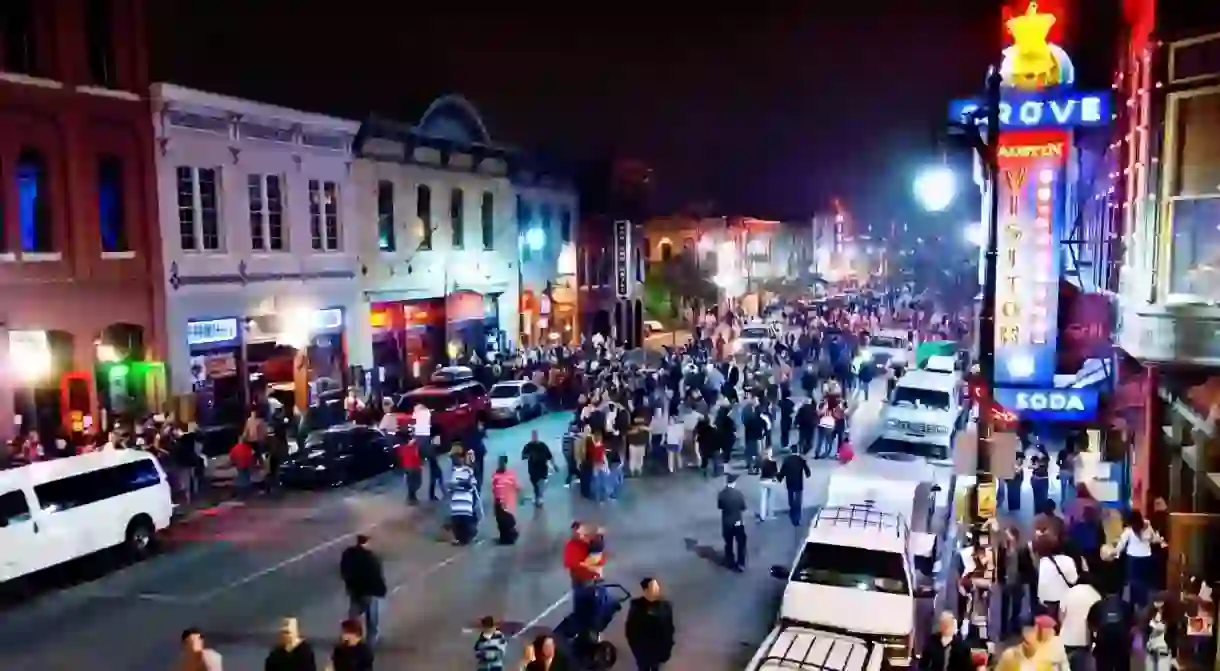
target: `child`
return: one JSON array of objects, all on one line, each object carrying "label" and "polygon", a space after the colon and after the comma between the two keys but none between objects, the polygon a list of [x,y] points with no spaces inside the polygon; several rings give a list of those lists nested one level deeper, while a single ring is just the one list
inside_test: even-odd
[{"label": "child", "polygon": [[495,619],[491,616],[484,616],[480,622],[481,632],[474,645],[474,649],[479,671],[503,671],[505,667],[507,642],[505,635],[498,629]]}]

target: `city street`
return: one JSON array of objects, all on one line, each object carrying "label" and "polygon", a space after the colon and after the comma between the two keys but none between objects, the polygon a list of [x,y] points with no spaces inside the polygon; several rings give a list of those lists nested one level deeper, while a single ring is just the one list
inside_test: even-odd
[{"label": "city street", "polygon": [[[443,540],[438,507],[407,508],[400,481],[389,476],[330,493],[290,493],[280,501],[258,500],[247,506],[222,509],[174,528],[161,556],[72,587],[44,588],[5,607],[0,635],[0,667],[58,670],[93,669],[133,671],[164,669],[175,656],[178,633],[187,626],[200,627],[231,669],[259,669],[281,616],[295,616],[319,649],[329,650],[346,607],[337,572],[338,557],[358,532],[368,532],[383,559],[391,593],[384,608],[380,659],[386,668],[470,669],[475,626],[481,615],[496,615],[514,639],[513,659],[520,655],[520,642],[556,624],[569,610],[567,581],[559,555],[574,517],[608,527],[609,579],[634,589],[643,576],[659,577],[675,607],[679,635],[673,668],[740,669],[766,633],[775,611],[780,584],[767,574],[771,563],[789,563],[803,535],[783,518],[750,526],[749,566],[745,575],[732,574],[716,564],[721,541],[715,495],[724,482],[687,473],[628,482],[623,500],[596,507],[553,482],[542,510],[526,503],[518,514],[521,538],[515,547],[494,545],[494,523],[483,523],[478,545],[458,549]],[[508,453],[515,461],[532,428],[557,452],[567,414],[552,414],[521,426],[491,431],[489,472],[496,454]],[[860,410],[853,431],[858,444],[868,444],[879,405],[875,399]],[[807,509],[823,500],[830,462],[814,462],[816,473],[806,492]],[[743,478],[742,487],[752,504],[756,499],[754,478]],[[610,638],[622,644],[622,615],[611,628]]]}]

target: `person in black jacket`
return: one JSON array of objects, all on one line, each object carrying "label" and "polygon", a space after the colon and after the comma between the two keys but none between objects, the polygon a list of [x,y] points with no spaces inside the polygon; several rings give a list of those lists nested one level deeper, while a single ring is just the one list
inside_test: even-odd
[{"label": "person in black jacket", "polygon": [[975,667],[970,646],[958,635],[956,618],[950,612],[945,612],[940,615],[937,629],[930,633],[923,646],[919,662],[919,671],[974,671]]},{"label": "person in black jacket", "polygon": [[370,645],[376,645],[377,639],[381,601],[388,594],[381,560],[377,556],[368,546],[371,540],[368,535],[361,534],[356,537],[356,543],[343,552],[340,562],[340,573],[349,598],[349,619],[363,620],[366,637]]},{"label": "person in black jacket", "polygon": [[780,416],[780,448],[790,448],[790,435],[793,424],[794,414],[796,406],[792,398],[791,390],[785,385],[782,394],[782,398],[779,400],[778,405]]},{"label": "person in black jacket", "polygon": [[644,578],[640,583],[643,594],[631,601],[625,625],[626,638],[635,659],[639,671],[658,671],[670,659],[674,645],[675,631],[672,607],[668,601],[662,598],[660,583],[654,578]]},{"label": "person in black jacket", "polygon": [[1002,589],[1001,624],[1001,635],[1010,635],[1019,632],[1026,593],[1028,594],[1031,612],[1033,611],[1033,599],[1036,594],[1037,572],[1037,562],[1029,542],[1023,542],[1017,527],[1010,527],[1005,530],[1004,540],[999,546],[997,556],[997,580]]},{"label": "person in black jacket", "polygon": [[780,468],[779,478],[786,485],[789,509],[789,516],[793,526],[799,527],[801,522],[801,515],[803,503],[804,478],[811,477],[811,472],[807,463],[803,457],[797,453],[792,453],[785,458]]}]

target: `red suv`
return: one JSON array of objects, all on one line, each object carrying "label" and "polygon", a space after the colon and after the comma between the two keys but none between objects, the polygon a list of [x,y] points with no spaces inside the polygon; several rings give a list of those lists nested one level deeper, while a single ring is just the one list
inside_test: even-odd
[{"label": "red suv", "polygon": [[481,383],[466,380],[450,386],[430,385],[409,392],[398,399],[395,410],[400,415],[400,422],[411,423],[416,404],[421,404],[431,411],[431,420],[433,431],[444,439],[459,440],[477,427],[478,422],[485,417],[489,404],[487,391]]}]

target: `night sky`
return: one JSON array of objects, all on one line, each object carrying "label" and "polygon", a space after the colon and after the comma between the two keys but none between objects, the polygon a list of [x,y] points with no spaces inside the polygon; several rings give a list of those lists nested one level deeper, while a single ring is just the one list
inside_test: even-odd
[{"label": "night sky", "polygon": [[877,221],[911,217],[907,185],[916,166],[937,156],[937,128],[949,99],[977,92],[1001,39],[999,0],[884,0],[717,3],[616,2],[597,10],[584,3],[505,3],[471,17],[420,8],[423,3],[364,0],[158,0],[152,4],[154,76],[159,80],[358,120],[372,111],[414,121],[435,95],[461,92],[481,110],[494,141],[524,148],[545,148],[576,159],[614,154],[642,158],[655,166],[661,207],[712,201],[721,212],[792,218],[824,209],[830,196],[841,196],[858,219]]}]

